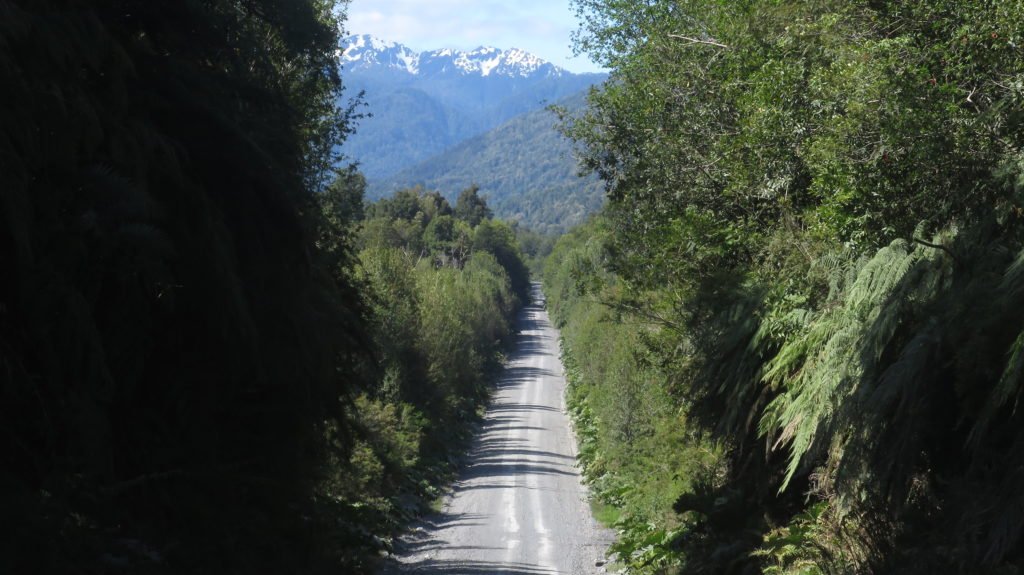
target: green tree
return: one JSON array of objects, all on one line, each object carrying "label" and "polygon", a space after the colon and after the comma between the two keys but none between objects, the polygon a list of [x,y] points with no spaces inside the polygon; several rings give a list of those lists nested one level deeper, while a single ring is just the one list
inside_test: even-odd
[{"label": "green tree", "polygon": [[482,222],[491,218],[492,214],[485,201],[479,195],[479,186],[473,185],[459,193],[454,211],[455,217],[468,223],[471,227],[475,227]]},{"label": "green tree", "polygon": [[[609,201],[601,255],[557,263],[551,300],[573,299],[571,288],[601,297],[623,322],[647,322],[633,354],[659,368],[673,402],[696,433],[712,433],[726,455],[725,468],[703,482],[684,486],[675,505],[683,530],[676,533],[670,519],[652,533],[644,520],[625,524],[623,544],[635,567],[656,572],[674,565],[686,574],[742,570],[782,573],[847,572],[1019,571],[1023,525],[994,510],[1017,506],[1017,497],[1003,487],[1016,480],[1019,425],[1005,402],[1019,387],[1014,253],[1021,251],[1021,89],[1013,81],[1024,69],[1018,42],[1024,11],[1017,2],[650,2],[582,0],[575,3],[583,19],[577,46],[612,69],[610,82],[591,95],[587,113],[565,119],[565,130],[582,144],[582,161],[605,181]],[[622,371],[620,394],[593,394],[594,401],[613,401],[630,393],[631,372]],[[603,413],[596,425],[619,429],[629,413]],[[591,333],[582,346],[596,345],[600,335]],[[628,463],[640,455],[621,451]]]},{"label": "green tree", "polygon": [[445,215],[433,218],[424,231],[424,246],[444,264],[449,264],[461,268],[470,253],[473,233],[468,224],[449,215]]},{"label": "green tree", "polygon": [[507,272],[511,282],[513,292],[523,301],[529,301],[530,279],[530,272],[523,260],[519,250],[513,230],[504,222],[487,219],[482,221],[474,230],[473,241],[473,250],[485,252],[494,256],[498,262]]},{"label": "green tree", "polygon": [[445,216],[449,216],[453,214],[453,210],[446,198],[436,191],[430,191],[422,194],[420,199],[421,209],[428,221],[436,217]]},{"label": "green tree", "polygon": [[374,329],[381,366],[383,372],[380,376],[379,396],[393,403],[404,402],[427,408],[436,395],[427,384],[425,374],[426,365],[419,348],[420,324],[419,317],[420,303],[414,268],[414,261],[408,253],[388,246],[370,247],[359,254],[360,267],[367,277],[367,281],[372,290]]},{"label": "green tree", "polygon": [[424,205],[430,205],[430,202],[423,202],[421,197],[423,192],[422,188],[407,188],[396,192],[393,196],[374,203],[371,212],[371,217],[394,219],[399,219],[412,222],[419,214],[424,214]]}]

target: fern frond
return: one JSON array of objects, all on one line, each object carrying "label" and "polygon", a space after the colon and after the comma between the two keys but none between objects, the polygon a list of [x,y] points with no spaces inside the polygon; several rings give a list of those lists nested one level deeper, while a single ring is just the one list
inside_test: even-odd
[{"label": "fern frond", "polygon": [[857,408],[845,410],[848,417],[842,426],[850,431],[832,452],[829,466],[835,468],[834,481],[838,486],[840,507],[848,508],[847,493],[851,496],[873,489],[890,501],[899,501],[906,493],[913,470],[920,460],[922,429],[928,425],[926,402],[928,387],[933,381],[936,359],[941,352],[942,339],[939,324],[933,317],[903,347],[897,360],[886,368],[874,386],[864,386],[853,400]]},{"label": "fern frond", "polygon": [[[759,425],[761,436],[772,439],[773,449],[788,445],[790,452],[786,475],[780,488],[785,491],[793,477],[805,466],[805,459],[830,445],[841,454],[844,435],[837,428],[852,414],[859,413],[864,395],[878,378],[882,360],[890,351],[897,333],[906,320],[908,309],[918,301],[934,299],[937,295],[944,264],[935,264],[935,258],[912,248],[907,242],[899,240],[880,250],[869,261],[850,264],[857,272],[837,307],[815,317],[802,335],[785,344],[768,363],[764,375],[764,381],[782,392],[766,407]],[[909,369],[915,355],[909,355],[905,367]],[[923,340],[914,347],[925,345]]]}]

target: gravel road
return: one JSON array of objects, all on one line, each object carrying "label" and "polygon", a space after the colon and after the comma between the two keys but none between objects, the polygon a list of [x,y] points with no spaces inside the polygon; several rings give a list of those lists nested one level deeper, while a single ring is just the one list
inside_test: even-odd
[{"label": "gravel road", "polygon": [[539,287],[534,285],[532,305],[522,311],[517,342],[463,470],[441,512],[421,522],[396,545],[396,554],[384,571],[387,575],[404,573],[462,575],[478,574],[525,575],[555,574],[578,575],[605,573],[600,564],[613,535],[595,522],[590,514],[586,492],[575,464],[576,444],[572,435],[564,401],[565,379],[558,352],[558,336],[543,306]]}]

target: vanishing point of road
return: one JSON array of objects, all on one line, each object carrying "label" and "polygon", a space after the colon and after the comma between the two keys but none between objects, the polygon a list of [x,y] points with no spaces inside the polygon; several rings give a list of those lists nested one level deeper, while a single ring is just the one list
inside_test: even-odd
[{"label": "vanishing point of road", "polygon": [[539,286],[533,286],[533,302],[521,312],[516,346],[496,387],[493,400],[459,478],[440,513],[424,520],[396,546],[396,556],[384,572],[447,575],[585,575],[604,572],[600,565],[612,536],[598,525],[590,514],[586,491],[576,467],[576,448],[564,402],[565,378],[558,351],[558,336],[543,306]]}]

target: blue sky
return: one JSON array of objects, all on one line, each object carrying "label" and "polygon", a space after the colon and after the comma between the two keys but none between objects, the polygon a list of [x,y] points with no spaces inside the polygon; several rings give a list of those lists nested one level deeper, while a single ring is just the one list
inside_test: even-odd
[{"label": "blue sky", "polygon": [[406,45],[417,51],[445,48],[470,49],[485,45],[506,49],[514,47],[523,49],[573,72],[600,71],[585,56],[572,57],[570,34],[579,27],[568,0],[352,0],[348,9],[348,20],[344,26],[348,34],[369,34]]}]

